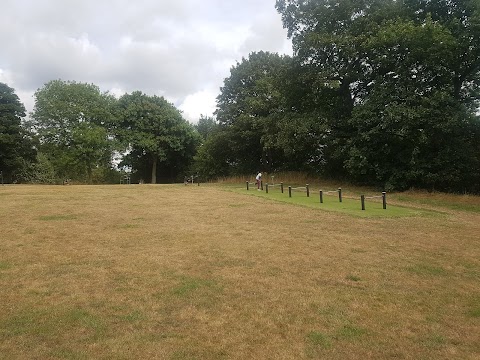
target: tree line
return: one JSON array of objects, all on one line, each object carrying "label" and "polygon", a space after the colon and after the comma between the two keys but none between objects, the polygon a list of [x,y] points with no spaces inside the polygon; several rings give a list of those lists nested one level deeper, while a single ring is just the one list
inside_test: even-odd
[{"label": "tree line", "polygon": [[125,154],[118,167],[131,168],[137,180],[172,182],[194,173],[206,179],[235,175],[253,174],[257,171],[302,171],[380,187],[389,190],[401,190],[413,187],[451,191],[480,192],[480,6],[480,0],[449,1],[407,0],[276,0],[276,6],[293,44],[294,56],[287,56],[261,51],[252,53],[232,67],[220,90],[214,117],[201,117],[195,126],[184,120],[180,111],[162,97],[150,96],[138,91],[116,98],[93,85],[59,80],[49,82],[36,92],[34,109],[28,122],[21,121],[26,111],[10,87],[0,84],[0,166],[7,180],[51,182],[64,177],[86,182],[111,182],[119,176],[112,164],[112,154]]},{"label": "tree line", "polygon": [[478,113],[480,94],[480,1],[378,0],[276,0],[276,7],[293,42],[294,57],[262,52],[254,53],[238,62],[224,82],[218,101],[216,116],[218,122],[217,131],[199,148],[198,163],[203,172],[217,175],[252,173],[260,168],[268,171],[301,170],[376,186],[389,190],[415,187],[452,191],[480,191],[480,121]]},{"label": "tree line", "polygon": [[[101,92],[96,85],[72,81],[54,80],[47,83],[35,92],[35,105],[28,121],[22,121],[26,111],[11,87],[0,83],[0,115],[2,120],[0,129],[2,136],[0,140],[0,166],[7,182],[18,181],[40,183],[57,183],[67,180],[86,183],[101,183],[118,182],[124,168],[133,171],[134,180],[156,183],[158,179],[167,183],[177,180],[191,165],[197,148],[201,140],[199,133],[182,116],[181,112],[162,97],[150,96],[138,91],[116,98],[107,92]],[[115,154],[120,158],[116,161]]]}]

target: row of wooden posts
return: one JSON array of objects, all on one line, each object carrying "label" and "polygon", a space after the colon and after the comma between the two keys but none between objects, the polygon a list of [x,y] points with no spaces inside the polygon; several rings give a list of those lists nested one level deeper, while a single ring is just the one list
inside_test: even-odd
[{"label": "row of wooden posts", "polygon": [[[382,196],[371,196],[367,197],[364,195],[360,195],[361,207],[362,210],[366,210],[365,204],[365,200],[368,199],[378,198],[382,198],[383,210],[387,208],[386,196],[386,192],[382,192]],[[324,203],[323,198],[324,193],[327,194],[335,192],[338,192],[338,197],[340,204],[343,200],[342,189],[338,187],[338,190],[334,191],[330,191],[324,192],[323,190],[319,190],[319,197],[320,203]],[[305,184],[307,185],[301,189],[306,189],[306,196],[310,198],[310,189],[309,184]],[[288,192],[290,199],[292,196],[292,190],[296,189],[288,185]],[[284,184],[280,182],[281,193],[284,193]],[[266,193],[270,192],[269,191],[269,185],[268,182],[265,186]],[[263,192],[264,189],[263,182],[260,182],[260,188]],[[246,185],[246,189],[249,190],[250,183],[247,180]]]}]

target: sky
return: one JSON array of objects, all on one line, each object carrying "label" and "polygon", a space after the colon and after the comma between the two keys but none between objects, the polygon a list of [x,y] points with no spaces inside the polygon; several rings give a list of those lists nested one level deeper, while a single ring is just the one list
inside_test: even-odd
[{"label": "sky", "polygon": [[0,81],[13,88],[29,113],[34,108],[34,92],[50,80],[60,79],[93,84],[117,96],[139,90],[149,95],[163,96],[181,110],[188,121],[196,123],[201,115],[211,116],[215,110],[217,97],[224,80],[230,75],[230,69],[252,52],[261,50],[286,54],[292,54],[291,42],[282,26],[281,18],[275,8],[275,0],[53,0],[1,0],[0,23]]}]

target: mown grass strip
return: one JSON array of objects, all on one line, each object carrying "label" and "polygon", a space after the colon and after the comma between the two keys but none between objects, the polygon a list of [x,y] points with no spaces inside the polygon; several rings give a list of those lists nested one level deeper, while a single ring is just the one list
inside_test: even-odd
[{"label": "mown grass strip", "polygon": [[264,191],[248,190],[230,186],[224,188],[229,190],[248,195],[260,197],[291,204],[313,208],[328,211],[338,212],[358,217],[373,218],[392,218],[422,216],[434,216],[439,214],[432,211],[389,205],[387,199],[387,209],[383,209],[382,201],[367,201],[366,206],[366,210],[361,209],[360,197],[356,200],[349,197],[344,197],[340,203],[337,194],[328,195],[324,194],[323,199],[323,203],[320,203],[319,194],[311,191],[310,197],[306,197],[306,193],[301,191],[297,192],[293,191],[292,197],[289,197],[287,189],[282,194],[279,189],[269,190],[268,194]]}]

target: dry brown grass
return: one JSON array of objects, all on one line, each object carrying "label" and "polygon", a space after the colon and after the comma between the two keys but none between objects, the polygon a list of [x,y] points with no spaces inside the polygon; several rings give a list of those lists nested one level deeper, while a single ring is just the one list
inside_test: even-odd
[{"label": "dry brown grass", "polygon": [[480,214],[452,210],[443,215],[422,218],[366,219],[285,204],[225,191],[215,186],[125,186],[0,186],[0,359],[121,359],[144,358],[173,359],[302,359],[317,358],[340,359],[476,359],[480,357]]}]

